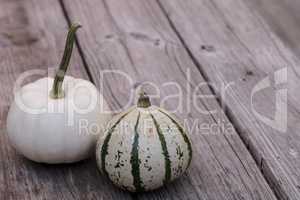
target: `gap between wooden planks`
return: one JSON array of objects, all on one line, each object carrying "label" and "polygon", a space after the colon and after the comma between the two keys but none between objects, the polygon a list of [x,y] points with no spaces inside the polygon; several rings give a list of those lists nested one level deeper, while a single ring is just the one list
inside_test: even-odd
[{"label": "gap between wooden planks", "polygon": [[[176,81],[182,89],[186,84],[186,69],[190,69],[191,79],[189,85],[193,88],[204,80],[172,28],[157,1],[148,1],[134,0],[128,1],[106,0],[100,1],[92,0],[84,2],[77,0],[64,0],[63,4],[70,21],[79,21],[84,25],[84,29],[78,33],[78,40],[86,62],[86,66],[89,70],[97,86],[103,90],[105,96],[114,103],[112,108],[118,108],[122,105],[125,105],[129,98],[129,93],[134,85],[146,81],[152,81],[160,86],[162,97],[176,92],[176,88],[165,89],[161,86],[167,81]],[[153,193],[135,195],[136,198],[147,199],[184,198],[197,199],[276,199],[269,187],[266,183],[254,161],[235,131],[231,134],[225,133],[214,135],[207,135],[193,132],[192,136],[195,152],[194,161],[187,176],[166,187]],[[218,114],[202,115],[195,110],[176,112],[181,119],[187,119],[191,122],[196,119],[201,123],[213,124],[220,119],[229,122],[216,100],[210,100],[204,99],[199,103],[202,108],[209,109],[214,108],[218,110]],[[134,79],[132,86],[115,74],[106,77],[105,81],[98,79],[103,69],[119,70],[128,74]],[[176,101],[170,100],[166,105],[169,109],[176,107]],[[201,93],[210,94],[209,87],[202,87]],[[187,96],[187,91],[183,90],[183,95]]]},{"label": "gap between wooden planks", "polygon": [[[221,100],[226,106],[227,114],[238,130],[243,140],[256,160],[264,175],[279,199],[300,199],[300,161],[299,157],[300,145],[300,137],[299,133],[300,123],[299,87],[300,83],[299,76],[299,59],[285,46],[296,39],[291,33],[286,33],[288,43],[284,44],[266,23],[269,19],[266,13],[260,14],[261,9],[259,5],[245,0],[226,0],[222,1],[212,0],[188,0],[183,2],[179,0],[169,1],[159,0],[160,4],[171,24],[189,51],[199,69],[206,79],[216,85],[215,92],[217,93],[221,85],[231,82],[235,83],[227,93],[227,97]],[[255,85],[267,77],[274,81],[276,74],[284,78],[287,71],[286,83],[282,86],[271,83],[271,87],[261,91],[253,99],[254,107],[260,114],[272,118],[279,109],[275,107],[275,93],[280,89],[288,89],[287,102],[287,115],[283,110],[282,120],[287,116],[287,130],[280,131],[265,124],[255,115],[251,106],[251,92]],[[199,45],[213,46],[212,51],[200,47]],[[278,7],[278,4],[269,5],[267,11]],[[290,6],[296,6],[299,4],[288,0]],[[283,20],[292,14],[283,13]],[[262,1],[266,4],[267,0]]]}]

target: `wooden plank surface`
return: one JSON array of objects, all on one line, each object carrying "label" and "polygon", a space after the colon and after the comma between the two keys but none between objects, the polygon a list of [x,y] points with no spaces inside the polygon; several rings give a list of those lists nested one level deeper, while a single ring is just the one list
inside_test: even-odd
[{"label": "wooden plank surface", "polygon": [[300,1],[296,0],[256,0],[249,2],[252,9],[257,10],[264,19],[270,26],[271,28],[285,44],[289,46],[298,57],[300,56],[300,28],[299,24],[300,20]]},{"label": "wooden plank surface", "polygon": [[[177,87],[164,87],[164,82],[175,81],[182,90],[184,96],[189,97],[183,100],[183,105],[190,105],[192,97],[188,95],[187,85],[193,89],[204,80],[170,25],[156,1],[137,0],[125,1],[110,0],[96,1],[64,0],[63,3],[67,14],[72,21],[79,21],[84,25],[84,29],[78,33],[78,39],[88,68],[97,86],[103,89],[104,95],[108,97],[112,107],[116,109],[127,104],[134,88],[141,83],[149,81],[157,85],[160,90],[161,99],[168,94],[178,93]],[[209,134],[198,131],[193,131],[191,136],[194,143],[194,160],[190,170],[185,176],[165,188],[146,194],[136,194],[134,198],[147,199],[276,199],[273,193],[269,188],[256,165],[234,129],[230,134],[227,130],[218,134]],[[203,110],[213,109],[218,111],[214,114],[202,114],[192,106],[189,111],[186,107],[176,112],[181,119],[188,119],[188,123],[195,122],[199,124],[213,124],[220,120],[226,124],[230,124],[219,105],[215,99],[201,99],[196,102]],[[115,73],[101,77],[101,70],[118,70],[126,73],[131,78],[132,82]],[[169,109],[174,109],[178,103],[175,99],[168,99],[163,106]],[[210,94],[209,88],[205,86],[200,88],[200,94]],[[188,68],[190,72],[190,79],[188,81],[185,73]],[[159,98],[154,98],[154,103],[160,103]]]},{"label": "wooden plank surface", "polygon": [[[221,102],[225,104],[225,109],[230,119],[237,128],[240,135],[259,165],[264,175],[279,199],[300,199],[300,161],[299,157],[300,145],[300,136],[299,132],[300,124],[300,107],[299,100],[300,96],[299,89],[300,84],[299,77],[299,60],[274,32],[266,22],[268,21],[250,1],[242,0],[226,0],[222,1],[210,0],[189,0],[185,1],[177,0],[172,1],[160,0],[161,6],[170,20],[170,24],[176,29],[182,40],[186,45],[199,69],[206,78],[217,87],[212,88],[217,94],[222,85],[233,82],[232,86],[227,91],[226,96]],[[287,103],[287,130],[279,130],[262,122],[260,116],[265,116],[272,119],[276,111],[275,104],[275,93],[285,88],[288,88],[287,100],[282,96],[283,107]],[[251,93],[256,85],[268,76],[272,80],[269,87],[258,92],[253,99],[253,107],[251,107]],[[283,69],[287,69],[287,84],[275,85],[274,82],[280,77],[285,79],[285,70],[277,71]],[[270,10],[281,6],[289,0],[276,4],[272,5],[267,4],[263,7]],[[273,15],[279,15],[272,20],[280,20],[280,12],[274,11]],[[297,9],[299,2],[289,5],[293,10]],[[279,122],[283,122],[285,115],[284,111],[280,117]],[[291,13],[281,13],[286,20]],[[274,78],[276,71],[279,77]],[[296,24],[296,20],[289,22]],[[291,31],[298,28],[294,26]],[[286,32],[287,36],[291,34]]]},{"label": "wooden plank surface", "polygon": [[[16,79],[24,72],[33,69],[40,69],[47,70],[47,68],[55,67],[59,62],[63,52],[64,45],[67,29],[67,24],[60,5],[58,1],[42,1],[36,0],[14,1],[0,0],[0,97],[0,199],[79,199],[127,199],[130,195],[113,187],[106,181],[100,178],[94,159],[88,160],[72,165],[48,165],[38,164],[27,160],[15,152],[15,150],[9,145],[5,128],[5,121],[7,112],[13,95],[12,90]],[[81,59],[77,51],[75,51],[72,59],[69,73],[77,77],[87,78]],[[31,77],[33,79],[39,77]]]}]

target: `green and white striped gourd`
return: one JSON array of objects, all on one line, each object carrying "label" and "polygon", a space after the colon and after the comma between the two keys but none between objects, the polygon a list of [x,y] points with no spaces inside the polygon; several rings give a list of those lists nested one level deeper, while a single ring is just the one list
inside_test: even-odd
[{"label": "green and white striped gourd", "polygon": [[96,156],[98,167],[102,173],[108,176],[115,185],[132,192],[139,192],[152,190],[160,187],[177,178],[185,172],[191,163],[192,155],[192,150],[191,143],[185,131],[178,121],[165,110],[156,106],[152,106],[148,96],[141,94],[137,105],[113,118],[110,123],[110,127],[103,136],[99,138],[96,150]]}]

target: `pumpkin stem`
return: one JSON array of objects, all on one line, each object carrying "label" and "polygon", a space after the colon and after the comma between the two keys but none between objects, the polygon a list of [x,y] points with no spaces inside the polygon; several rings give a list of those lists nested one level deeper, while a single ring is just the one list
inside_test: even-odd
[{"label": "pumpkin stem", "polygon": [[50,97],[54,99],[64,98],[64,92],[62,89],[62,85],[64,78],[66,72],[69,64],[72,53],[73,48],[75,40],[75,32],[78,31],[76,30],[82,26],[78,24],[72,24],[70,28],[69,29],[65,45],[64,53],[60,63],[58,72],[56,74],[51,92],[50,93]]},{"label": "pumpkin stem", "polygon": [[140,94],[140,96],[137,103],[137,107],[146,108],[151,106],[151,104],[150,99],[146,93],[142,91]]}]

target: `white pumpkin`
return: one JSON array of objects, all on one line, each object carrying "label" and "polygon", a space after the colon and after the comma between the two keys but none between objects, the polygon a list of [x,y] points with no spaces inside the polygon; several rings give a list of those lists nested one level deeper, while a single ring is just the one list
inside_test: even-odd
[{"label": "white pumpkin", "polygon": [[[10,108],[7,119],[7,130],[9,139],[11,143],[16,149],[20,153],[29,159],[37,162],[50,163],[69,163],[81,160],[89,157],[94,150],[97,139],[101,130],[110,118],[110,114],[101,114],[101,108],[108,109],[107,104],[102,96],[91,82],[81,79],[76,79],[65,75],[66,70],[70,59],[74,40],[75,32],[80,26],[74,24],[70,29],[67,40],[64,56],[59,71],[54,79],[49,77],[43,78],[32,83],[26,85],[16,92],[14,100]],[[53,85],[53,88],[49,87]]]},{"label": "white pumpkin", "polygon": [[186,133],[177,120],[166,111],[156,106],[151,106],[149,99],[145,94],[142,94],[138,101],[138,105],[125,112],[118,115],[113,118],[110,123],[110,127],[103,136],[99,138],[96,149],[96,156],[98,167],[102,173],[108,176],[114,184],[122,188],[133,192],[148,191],[158,188],[182,175],[187,169],[190,164],[192,157],[192,150],[191,143]]}]

